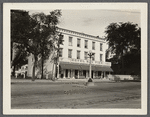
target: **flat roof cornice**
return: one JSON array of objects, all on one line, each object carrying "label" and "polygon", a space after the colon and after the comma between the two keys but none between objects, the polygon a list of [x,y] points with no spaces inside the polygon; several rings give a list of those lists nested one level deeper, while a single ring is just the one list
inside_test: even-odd
[{"label": "flat roof cornice", "polygon": [[88,38],[86,37],[96,39],[100,41],[101,39],[101,41],[105,41],[105,39],[98,37],[90,35],[83,33],[78,32],[69,30],[67,29],[59,28],[58,26],[57,31],[61,31],[61,32],[73,34],[78,36],[82,36]]}]

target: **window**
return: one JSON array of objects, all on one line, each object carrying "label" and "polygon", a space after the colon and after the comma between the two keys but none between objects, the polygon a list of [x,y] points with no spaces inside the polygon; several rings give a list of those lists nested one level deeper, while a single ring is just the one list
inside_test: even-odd
[{"label": "window", "polygon": [[85,48],[88,48],[88,40],[85,40]]},{"label": "window", "polygon": [[[61,39],[58,39],[62,41],[61,45],[63,45],[64,37],[65,36],[61,34],[59,38]],[[59,42],[60,44],[60,41]]]},{"label": "window", "polygon": [[68,49],[68,58],[72,58],[72,50],[70,49]]},{"label": "window", "polygon": [[62,41],[64,39],[64,35],[61,34],[60,37],[61,35]]},{"label": "window", "polygon": [[95,42],[92,42],[92,49],[95,50]]},{"label": "window", "polygon": [[59,57],[62,57],[62,50],[64,49],[60,48],[59,53]]},{"label": "window", "polygon": [[77,47],[78,47],[82,46],[80,44],[81,39],[77,39]]},{"label": "window", "polygon": [[104,44],[100,43],[100,51],[103,51],[103,45]]},{"label": "window", "polygon": [[102,61],[103,54],[100,54],[100,61]]},{"label": "window", "polygon": [[86,60],[88,56],[88,52],[84,52],[84,56],[85,60]]},{"label": "window", "polygon": [[72,46],[72,37],[69,37],[69,46]]},{"label": "window", "polygon": [[95,58],[95,53],[93,53],[92,59],[94,62]]},{"label": "window", "polygon": [[80,59],[80,51],[77,51],[77,59]]}]

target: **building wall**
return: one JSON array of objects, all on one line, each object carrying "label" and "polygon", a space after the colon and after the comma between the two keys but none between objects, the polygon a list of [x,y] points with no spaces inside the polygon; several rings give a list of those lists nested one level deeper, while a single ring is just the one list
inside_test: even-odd
[{"label": "building wall", "polygon": [[[104,65],[111,66],[111,63],[107,62],[105,62],[105,54],[107,47],[106,45],[106,41],[104,39],[97,37],[81,33],[64,29],[58,28],[57,31],[61,33],[62,33],[63,37],[64,35],[63,40],[64,40],[63,45],[60,45],[60,48],[63,48],[62,54],[62,58],[68,58],[68,49],[72,49],[72,58],[77,59],[77,50],[81,51],[80,52],[80,59],[84,60],[85,59],[84,56],[84,52],[89,52],[91,49],[94,54],[95,52],[95,61],[100,61],[100,54],[103,54],[103,62],[102,62],[98,64]],[[56,71],[55,70],[51,70],[53,69],[54,61],[51,60],[51,59],[53,56],[55,52],[52,52],[49,58],[45,63],[44,66],[45,74],[55,74]],[[28,60],[28,76],[31,77],[32,75],[33,64],[32,62],[33,56],[30,56]],[[72,46],[69,46],[69,36],[72,37]],[[77,47],[77,41],[78,37],[80,40],[81,38],[80,47]],[[85,40],[88,40],[88,48],[85,48]],[[92,50],[92,42],[95,42],[95,50]],[[102,50],[104,51],[100,51],[100,43],[104,44],[103,45],[103,46]],[[89,64],[89,62],[84,62],[87,64]],[[96,62],[92,64],[97,64]],[[56,67],[55,65],[54,67]],[[39,71],[38,69],[37,71]]]},{"label": "building wall", "polygon": [[[52,51],[48,59],[44,61],[43,75],[45,75],[43,77],[45,78],[47,74],[53,74],[54,75],[56,71],[55,70],[56,65],[55,65],[53,60],[52,59],[54,55],[54,53],[56,52]],[[27,75],[28,77],[32,77],[33,68],[34,62],[34,57],[31,53],[30,56],[28,58],[28,68]],[[37,67],[35,69],[35,76],[40,78],[41,76],[41,69],[42,71],[41,65],[42,67],[41,62],[41,58],[39,58],[37,63]]]},{"label": "building wall", "polygon": [[[68,49],[72,49],[72,58],[75,58],[76,60],[77,56],[77,50],[81,51],[80,52],[80,59],[84,59],[84,52],[89,52],[91,49],[94,54],[95,52],[95,61],[100,61],[100,54],[103,54],[103,60],[105,63],[105,53],[107,48],[106,47],[106,41],[104,39],[98,38],[89,37],[83,36],[86,34],[81,35],[83,34],[80,35],[76,33],[72,33],[68,31],[64,30],[58,30],[63,33],[61,34],[64,35],[64,39],[63,37],[64,42],[63,45],[60,45],[60,48],[63,48],[63,52],[62,57],[67,58],[68,58]],[[81,39],[81,46],[79,47],[77,47],[77,40],[78,38]],[[72,37],[72,44],[73,42],[72,46],[69,46],[69,36]],[[88,40],[88,48],[86,48],[84,47],[85,43],[85,40]],[[95,50],[92,50],[92,42],[95,42]],[[100,51],[100,43],[104,44],[103,45],[103,51]]]}]

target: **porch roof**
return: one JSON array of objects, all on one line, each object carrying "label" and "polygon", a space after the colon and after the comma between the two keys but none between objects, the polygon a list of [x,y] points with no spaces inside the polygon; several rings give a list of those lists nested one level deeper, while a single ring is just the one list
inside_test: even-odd
[{"label": "porch roof", "polygon": [[[87,64],[71,63],[69,62],[61,62],[60,65],[62,69],[68,69],[81,70],[89,70],[89,65]],[[111,68],[108,66],[94,65],[91,66],[91,67],[93,71],[104,71],[113,72],[112,68]]]}]

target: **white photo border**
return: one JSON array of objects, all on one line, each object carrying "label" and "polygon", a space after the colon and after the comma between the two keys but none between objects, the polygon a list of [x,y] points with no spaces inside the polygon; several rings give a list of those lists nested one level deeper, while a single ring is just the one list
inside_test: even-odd
[{"label": "white photo border", "polygon": [[[65,114],[74,115],[143,115],[147,114],[147,68],[148,70],[147,61],[147,51],[148,49],[147,45],[148,41],[147,40],[147,29],[148,25],[147,8],[148,4],[143,2],[139,3],[130,3],[125,2],[127,3],[4,3],[3,6],[3,114],[11,115],[13,114],[18,115],[16,114],[23,115],[36,114],[41,115],[45,115],[49,114],[56,115],[67,115]],[[141,109],[11,109],[11,80],[10,75],[11,71],[10,62],[10,31],[11,33],[10,26],[10,11],[11,9],[32,10],[49,10],[49,8],[54,9],[81,9],[87,10],[90,9],[109,9],[113,10],[120,9],[139,9],[141,12]]]}]

